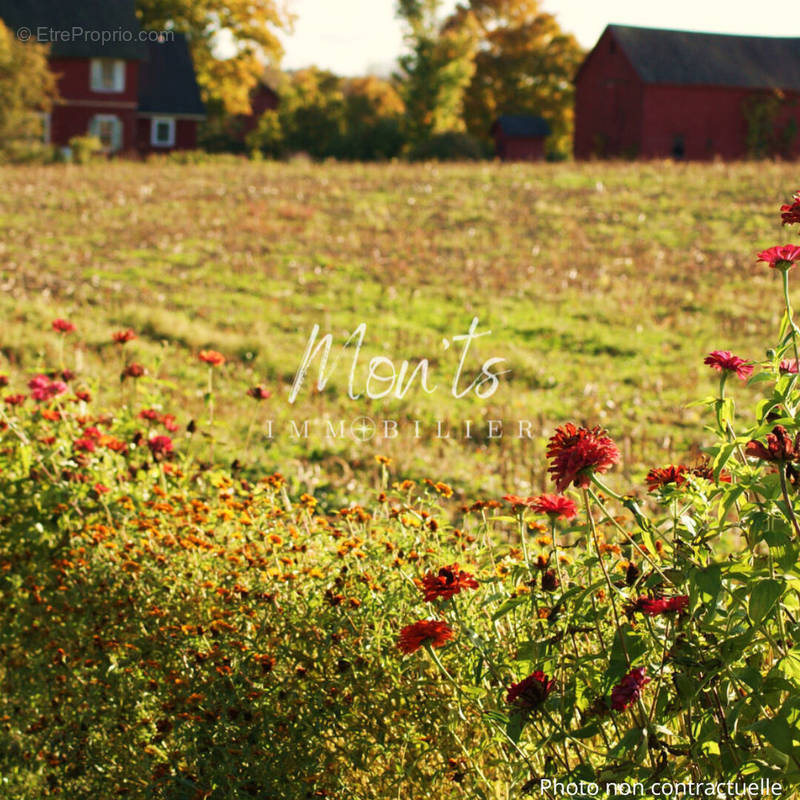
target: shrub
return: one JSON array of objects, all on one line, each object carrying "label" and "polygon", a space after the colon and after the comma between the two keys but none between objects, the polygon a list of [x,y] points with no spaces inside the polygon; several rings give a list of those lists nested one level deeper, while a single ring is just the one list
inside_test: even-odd
[{"label": "shrub", "polygon": [[71,159],[74,163],[83,165],[89,163],[101,154],[103,148],[102,143],[97,136],[73,136],[69,141],[69,147],[71,151]]},{"label": "shrub", "polygon": [[409,154],[411,160],[466,161],[483,159],[487,157],[486,147],[477,139],[466,133],[453,131],[436,134],[415,146]]}]

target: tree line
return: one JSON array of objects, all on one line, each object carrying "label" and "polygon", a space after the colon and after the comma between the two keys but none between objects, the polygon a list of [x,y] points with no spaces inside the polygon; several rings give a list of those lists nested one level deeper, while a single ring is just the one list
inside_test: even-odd
[{"label": "tree line", "polygon": [[[277,67],[282,53],[278,32],[290,32],[294,20],[280,0],[139,0],[136,9],[143,28],[176,30],[187,34],[209,116],[201,138],[206,148],[216,150],[242,149],[276,158],[303,152],[314,158],[373,160],[396,158],[477,158],[491,154],[490,127],[500,113],[543,115],[553,131],[545,145],[549,158],[567,157],[571,149],[573,90],[572,80],[584,53],[573,36],[561,30],[555,17],[541,9],[538,0],[463,0],[449,16],[442,13],[442,0],[397,0],[396,11],[404,30],[406,48],[391,76],[343,77],[315,67],[284,73]],[[33,44],[22,45],[0,29],[0,101],[0,141],[11,141],[24,108],[45,108],[54,96],[53,81],[45,75],[46,53]],[[264,81],[281,97],[277,109],[265,112],[254,129],[244,134],[252,91]],[[233,52],[220,57],[220,35],[233,45]]]}]

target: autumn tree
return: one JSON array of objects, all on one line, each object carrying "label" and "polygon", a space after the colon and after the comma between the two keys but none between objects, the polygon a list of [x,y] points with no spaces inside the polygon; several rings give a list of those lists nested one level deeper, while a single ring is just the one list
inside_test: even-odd
[{"label": "autumn tree", "polygon": [[454,26],[442,32],[439,17],[442,0],[398,0],[397,11],[405,26],[405,38],[409,52],[399,58],[399,69],[395,77],[400,94],[406,106],[405,121],[407,142],[413,147],[439,133],[463,130],[464,124],[462,116],[464,93],[475,71],[473,37],[466,26]]},{"label": "autumn tree", "polygon": [[41,141],[42,129],[41,112],[48,111],[56,94],[55,79],[48,66],[46,48],[33,42],[21,43],[0,20],[0,158],[13,159],[34,142]]},{"label": "autumn tree", "polygon": [[469,132],[479,138],[488,139],[492,122],[502,113],[524,113],[540,115],[548,121],[553,132],[547,143],[549,155],[567,155],[571,150],[574,93],[572,81],[584,54],[573,35],[563,32],[554,16],[541,10],[537,0],[467,0],[460,4],[444,24],[443,32],[465,32],[477,40],[474,74],[464,93],[463,106],[464,121]]},{"label": "autumn tree", "polygon": [[272,82],[281,98],[279,107],[262,115],[257,129],[248,138],[247,145],[273,157],[302,152],[316,158],[332,157],[349,160],[377,160],[398,155],[403,143],[400,124],[404,106],[397,92],[389,83],[374,76],[359,78],[343,78],[325,70],[311,67],[282,75],[273,75]]},{"label": "autumn tree", "polygon": [[200,85],[211,112],[250,113],[249,93],[262,74],[265,64],[278,61],[283,49],[276,33],[291,29],[292,18],[282,0],[152,0],[137,0],[137,13],[144,28],[155,30],[172,29],[186,34],[189,41]]}]

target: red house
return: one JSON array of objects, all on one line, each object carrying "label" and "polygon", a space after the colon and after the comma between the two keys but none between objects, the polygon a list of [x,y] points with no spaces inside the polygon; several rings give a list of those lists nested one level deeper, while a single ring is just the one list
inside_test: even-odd
[{"label": "red house", "polygon": [[503,161],[538,161],[543,159],[545,154],[544,141],[551,132],[549,124],[542,117],[531,115],[501,115],[493,124],[490,131],[495,140],[496,155]]},{"label": "red house", "polygon": [[67,147],[71,138],[91,134],[98,136],[106,153],[165,151],[196,146],[198,124],[205,114],[186,40],[182,35],[169,31],[162,33],[141,30],[135,14],[134,0],[108,0],[104,2],[79,2],[75,0],[0,0],[0,19],[22,39],[26,36],[50,47],[50,67],[57,77],[59,99],[45,120],[45,139],[55,145]]},{"label": "red house", "polygon": [[701,159],[738,159],[753,155],[777,155],[792,159],[800,155],[800,38],[753,37],[652,29],[609,25],[576,74],[574,157],[579,158],[604,157]]}]

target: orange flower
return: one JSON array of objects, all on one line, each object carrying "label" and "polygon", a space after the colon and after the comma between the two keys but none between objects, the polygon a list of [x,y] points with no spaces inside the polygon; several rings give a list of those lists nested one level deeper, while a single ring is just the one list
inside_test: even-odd
[{"label": "orange flower", "polygon": [[225,357],[219,352],[212,350],[202,350],[197,357],[202,361],[213,367],[222,366],[226,361]]}]

